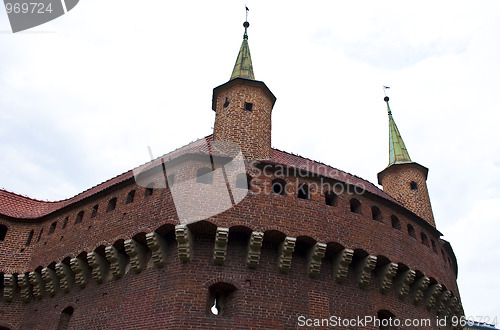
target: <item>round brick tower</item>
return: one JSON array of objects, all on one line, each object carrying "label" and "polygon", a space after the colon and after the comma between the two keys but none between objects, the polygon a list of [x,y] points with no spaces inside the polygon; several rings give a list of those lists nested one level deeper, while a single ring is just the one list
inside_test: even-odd
[{"label": "round brick tower", "polygon": [[378,174],[378,183],[383,186],[384,191],[402,203],[405,207],[419,216],[430,224],[435,227],[435,223],[430,200],[426,183],[428,172],[427,168],[417,163],[411,161],[409,154],[394,120],[389,105],[389,97],[383,98],[387,105],[389,120],[389,163],[388,167]]},{"label": "round brick tower", "polygon": [[[271,111],[276,99],[263,82],[254,81],[245,25],[245,36],[230,81],[214,89],[213,108],[216,112],[214,133],[65,200],[54,202],[36,200],[0,189],[0,329],[189,329],[288,329],[329,326],[338,329],[450,329],[463,314],[457,282],[458,265],[453,250],[435,226],[425,183],[427,169],[411,161],[391,115],[390,166],[378,175],[385,191],[356,176],[321,163],[271,147]],[[239,145],[245,158],[224,144],[229,141]]]},{"label": "round brick tower", "polygon": [[228,141],[238,144],[246,158],[256,160],[269,158],[271,151],[271,114],[276,98],[263,82],[255,80],[248,42],[247,29],[250,23],[244,22],[245,31],[242,44],[230,80],[224,84],[214,88],[213,93],[212,109],[216,112],[213,137],[215,141]]}]

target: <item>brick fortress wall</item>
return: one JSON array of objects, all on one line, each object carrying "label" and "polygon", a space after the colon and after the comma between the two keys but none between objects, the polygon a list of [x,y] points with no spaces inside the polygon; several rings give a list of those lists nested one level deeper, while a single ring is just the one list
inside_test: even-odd
[{"label": "brick fortress wall", "polygon": [[[435,230],[415,215],[371,193],[350,194],[347,184],[330,205],[325,204],[325,192],[315,188],[316,177],[267,175],[260,168],[248,167],[251,178],[251,192],[244,200],[229,210],[200,222],[179,224],[169,189],[146,189],[129,180],[57,213],[31,223],[0,219],[10,229],[0,249],[1,277],[0,325],[16,328],[51,328],[59,322],[63,310],[69,306],[75,309],[70,322],[74,328],[107,327],[137,328],[155,326],[185,328],[191,326],[246,328],[251,325],[267,328],[296,328],[298,316],[325,317],[333,315],[345,318],[370,315],[387,310],[399,318],[433,318],[438,315],[460,314],[461,309],[456,281],[456,259]],[[272,192],[272,182],[277,176],[288,182],[285,196]],[[213,316],[209,310],[215,294],[223,301],[222,316]],[[297,198],[297,183],[307,183],[311,188],[309,200]],[[202,185],[191,178],[193,201],[198,198],[197,191],[204,192]],[[204,164],[193,162],[194,166],[182,166],[193,173]],[[12,262],[10,255],[18,250],[24,257]],[[30,230],[36,231],[31,244],[25,246]],[[361,206],[352,212],[352,199],[358,200]],[[108,209],[109,201],[116,197],[116,208]],[[80,211],[85,211],[81,221],[74,223]],[[412,237],[408,232],[408,224],[416,231]],[[373,207],[381,212],[374,221]],[[133,202],[127,197],[135,190]],[[96,214],[92,217],[94,205],[98,205]],[[51,225],[55,222],[55,230],[49,234]],[[61,228],[67,217],[66,228]],[[215,176],[213,181],[224,180]]]}]

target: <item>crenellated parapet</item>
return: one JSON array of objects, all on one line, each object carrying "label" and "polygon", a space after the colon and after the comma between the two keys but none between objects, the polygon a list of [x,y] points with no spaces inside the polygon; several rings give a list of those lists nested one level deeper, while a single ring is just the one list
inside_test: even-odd
[{"label": "crenellated parapet", "polygon": [[351,264],[354,253],[354,251],[350,249],[344,249],[338,253],[334,258],[333,263],[333,275],[337,283],[343,283],[347,277],[349,265]]},{"label": "crenellated parapet", "polygon": [[227,246],[228,242],[229,232],[229,228],[223,228],[219,227],[216,232],[215,241],[213,260],[216,265],[223,265],[226,257]]},{"label": "crenellated parapet", "polygon": [[247,259],[246,263],[248,268],[252,268],[253,269],[257,268],[258,264],[259,264],[260,258],[261,249],[263,241],[264,233],[260,232],[255,232],[255,231],[251,233],[251,234],[248,246]]},{"label": "crenellated parapet", "polygon": [[278,265],[279,271],[283,273],[287,273],[289,270],[291,266],[292,259],[292,255],[295,247],[296,239],[297,238],[290,237],[286,237],[284,241],[279,245],[278,254],[279,254]]},{"label": "crenellated parapet", "polygon": [[322,261],[325,255],[327,244],[317,242],[310,248],[308,252],[307,263],[307,272],[310,277],[313,278],[317,277],[320,271],[321,267]]}]

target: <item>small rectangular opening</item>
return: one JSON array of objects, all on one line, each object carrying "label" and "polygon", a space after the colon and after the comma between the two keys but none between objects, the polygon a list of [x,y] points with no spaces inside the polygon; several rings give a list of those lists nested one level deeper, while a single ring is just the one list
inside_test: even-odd
[{"label": "small rectangular opening", "polygon": [[244,107],[245,110],[248,111],[252,111],[253,107],[253,103],[251,103],[245,102]]}]

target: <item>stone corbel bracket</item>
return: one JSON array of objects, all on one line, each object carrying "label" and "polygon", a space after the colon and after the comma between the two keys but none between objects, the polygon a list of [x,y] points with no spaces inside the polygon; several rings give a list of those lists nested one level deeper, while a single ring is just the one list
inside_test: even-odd
[{"label": "stone corbel bracket", "polygon": [[18,284],[20,288],[20,296],[22,301],[26,303],[30,302],[32,288],[27,274],[22,274],[18,275]]},{"label": "stone corbel bracket", "polygon": [[292,255],[295,247],[296,239],[297,238],[290,237],[286,237],[284,241],[280,243],[278,251],[279,256],[278,263],[278,268],[280,272],[284,273],[288,273],[289,270],[291,266],[292,259]]},{"label": "stone corbel bracket", "polygon": [[437,299],[437,313],[440,314],[444,312],[447,307],[449,307],[448,301],[449,303],[451,296],[452,298],[452,292],[448,290],[445,290],[441,292]]},{"label": "stone corbel bracket", "polygon": [[40,273],[36,271],[33,271],[29,273],[29,281],[33,288],[33,294],[37,299],[41,299],[45,293],[45,289],[44,282]]},{"label": "stone corbel bracket", "polygon": [[226,257],[229,233],[229,228],[226,228],[218,227],[216,232],[214,250],[213,260],[216,265],[223,265]]},{"label": "stone corbel bracket", "polygon": [[67,293],[68,293],[74,283],[74,274],[69,266],[61,262],[61,263],[56,264],[55,268],[56,270],[56,275],[58,276],[59,280],[59,285],[62,290]]},{"label": "stone corbel bracket", "polygon": [[56,272],[52,269],[47,267],[42,269],[42,273],[41,273],[43,281],[45,282],[45,287],[46,291],[51,297],[55,296],[56,293],[59,289],[59,277],[58,279]]},{"label": "stone corbel bracket", "polygon": [[92,276],[97,283],[102,283],[105,279],[107,275],[109,266],[109,262],[107,261],[105,257],[94,251],[89,253],[88,252],[87,258],[88,264],[92,270]]},{"label": "stone corbel bracket", "polygon": [[396,275],[395,284],[397,291],[399,299],[403,300],[408,294],[410,291],[410,286],[414,281],[416,273],[416,272],[410,269],[403,271]]},{"label": "stone corbel bracket", "polygon": [[261,248],[262,246],[264,233],[260,232],[252,232],[249,242],[248,247],[247,259],[246,264],[248,268],[256,269],[259,263],[260,259]]},{"label": "stone corbel bracket", "polygon": [[349,265],[351,264],[354,253],[354,251],[350,249],[344,249],[336,254],[333,260],[333,274],[334,278],[337,283],[342,284],[345,280],[347,276],[348,272]]},{"label": "stone corbel bracket", "polygon": [[429,286],[424,295],[424,297],[426,309],[430,311],[435,305],[437,301],[437,299],[440,294],[442,290],[442,285],[440,284],[434,284],[430,286]]},{"label": "stone corbel bracket", "polygon": [[193,237],[191,232],[189,228],[185,225],[177,225],[175,228],[175,234],[177,242],[179,259],[183,262],[187,262],[191,261],[192,257],[193,241]]},{"label": "stone corbel bracket", "polygon": [[165,239],[161,235],[154,231],[153,232],[146,234],[146,239],[148,247],[152,252],[152,256],[151,257],[155,266],[161,269],[165,265],[166,261],[167,251],[167,243]]},{"label": "stone corbel bracket", "polygon": [[313,278],[317,277],[321,269],[322,261],[325,255],[327,244],[317,242],[317,243],[310,248],[308,252],[307,263],[307,272],[309,277]]},{"label": "stone corbel bracket", "polygon": [[424,293],[427,289],[429,285],[430,280],[427,276],[423,276],[416,280],[415,280],[411,288],[413,292],[413,301],[416,306],[420,301],[422,301],[424,297]]},{"label": "stone corbel bracket", "polygon": [[112,245],[105,248],[106,258],[110,264],[109,268],[112,275],[115,279],[121,278],[125,274],[125,270],[127,265],[127,259],[126,255],[117,248]]},{"label": "stone corbel bracket", "polygon": [[393,280],[397,272],[398,268],[398,264],[392,262],[387,264],[376,269],[376,275],[379,287],[379,290],[381,293],[385,293],[389,290],[393,283]]},{"label": "stone corbel bracket", "polygon": [[10,274],[4,274],[4,297],[5,301],[9,302],[13,301],[17,285],[17,279],[14,275]]},{"label": "stone corbel bracket", "polygon": [[366,287],[370,281],[371,273],[374,269],[376,265],[377,257],[372,255],[369,255],[356,262],[355,268],[356,270],[356,274],[358,285],[362,289]]},{"label": "stone corbel bracket", "polygon": [[83,289],[86,285],[91,275],[91,271],[89,268],[88,264],[83,260],[78,257],[77,257],[70,259],[70,265],[71,269],[75,275],[75,281],[78,286]]},{"label": "stone corbel bracket", "polygon": [[129,239],[124,242],[124,247],[126,252],[130,259],[130,265],[132,269],[135,273],[139,273],[147,267],[147,259],[148,251],[147,247],[140,243],[134,239]]}]

